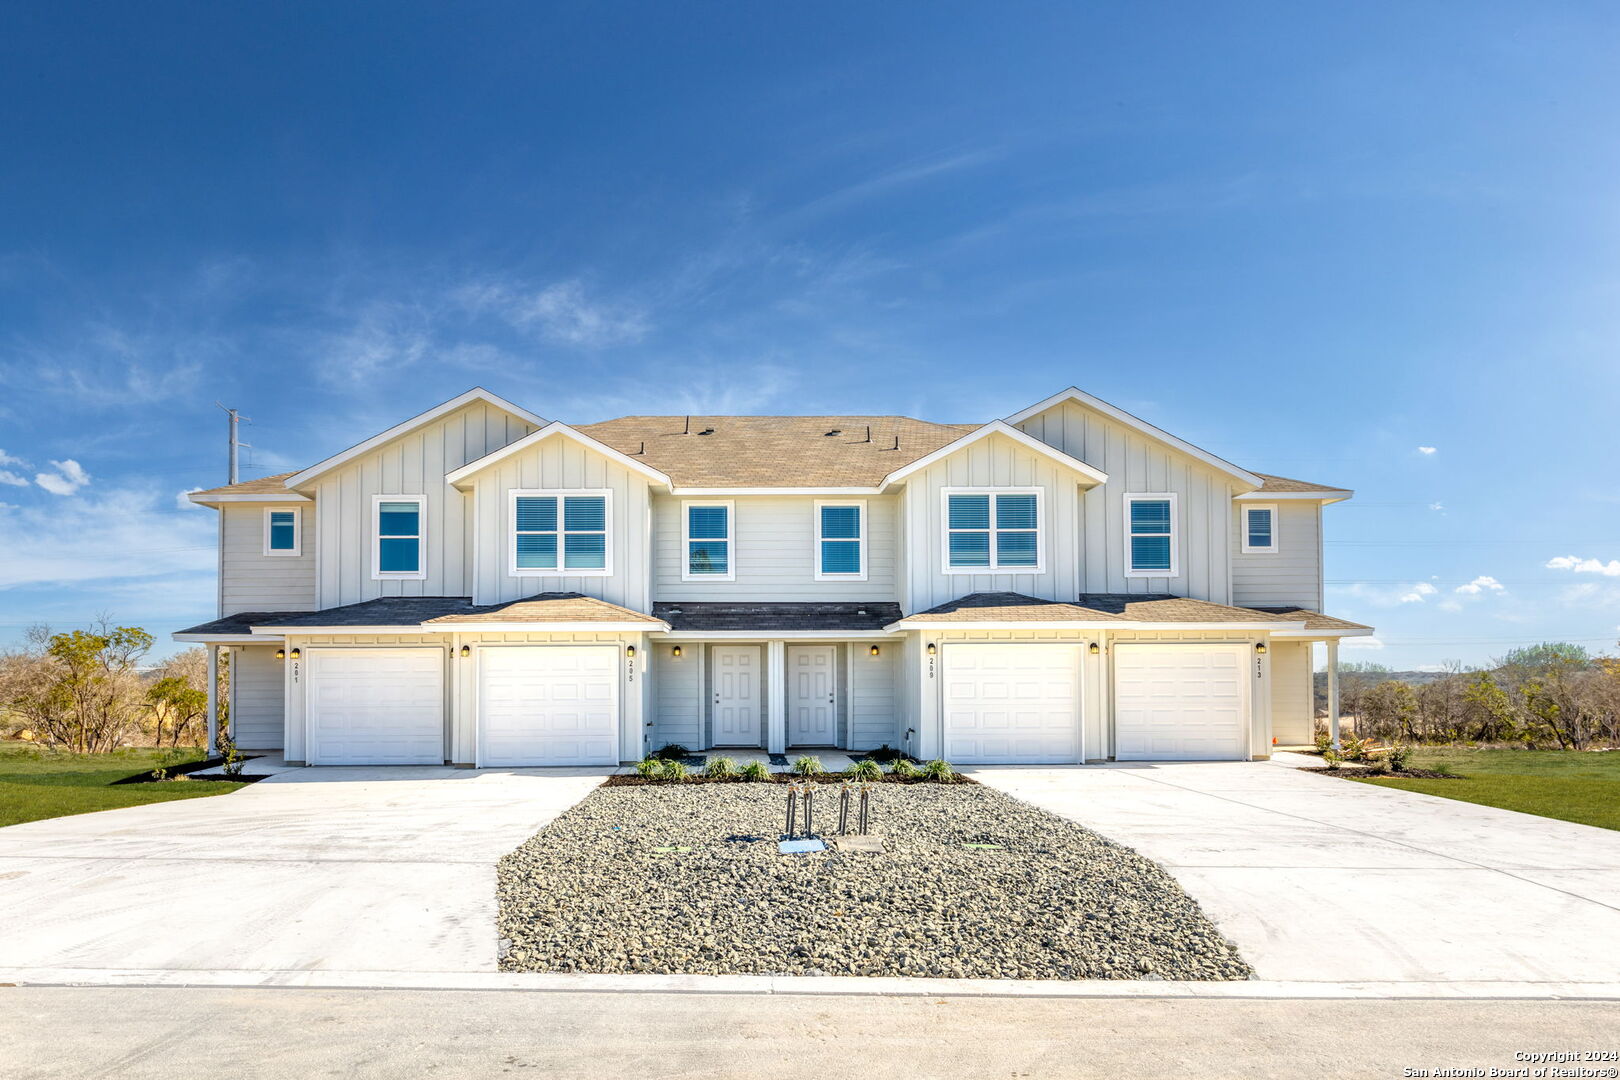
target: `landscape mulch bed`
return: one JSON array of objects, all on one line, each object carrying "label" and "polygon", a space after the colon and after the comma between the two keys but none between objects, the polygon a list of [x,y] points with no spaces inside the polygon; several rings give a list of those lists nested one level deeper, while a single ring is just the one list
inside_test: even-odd
[{"label": "landscape mulch bed", "polygon": [[1421,779],[1441,779],[1454,780],[1465,778],[1452,773],[1445,773],[1424,769],[1393,770],[1378,772],[1366,769],[1354,769],[1321,767],[1300,770],[1321,775],[1351,779],[1382,778]]},{"label": "landscape mulch bed", "polygon": [[[180,775],[188,775],[192,781],[213,781],[217,780],[247,783],[269,778],[263,775],[252,776],[242,775],[235,777],[213,776],[195,776],[190,774],[223,766],[224,760],[221,756],[167,767],[167,776],[161,778],[155,769],[125,777],[111,782],[112,785],[159,783],[165,783]],[[244,762],[255,760],[255,756],[244,756]]]}]

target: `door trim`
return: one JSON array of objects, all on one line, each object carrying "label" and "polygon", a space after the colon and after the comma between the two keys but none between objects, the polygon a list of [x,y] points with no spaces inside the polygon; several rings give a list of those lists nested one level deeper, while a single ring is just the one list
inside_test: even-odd
[{"label": "door trim", "polygon": [[[763,688],[766,648],[759,645],[711,645],[707,650],[715,671],[706,689],[706,704],[709,708],[708,721],[708,747],[761,748],[765,746],[767,720],[765,716]],[[752,654],[755,664],[752,696],[757,736],[754,743],[721,743],[717,741],[717,715],[720,702],[720,680],[718,674],[720,656],[728,652]]]},{"label": "door trim", "polygon": [[[837,748],[840,744],[838,738],[838,719],[839,699],[838,688],[839,644],[788,644],[786,648],[786,661],[784,665],[788,686],[781,688],[787,704],[787,714],[785,728],[785,745],[792,748],[797,746]],[[802,743],[793,739],[793,717],[796,698],[792,693],[793,657],[795,652],[824,650],[830,655],[831,661],[829,668],[832,715],[832,741],[827,743]]]}]

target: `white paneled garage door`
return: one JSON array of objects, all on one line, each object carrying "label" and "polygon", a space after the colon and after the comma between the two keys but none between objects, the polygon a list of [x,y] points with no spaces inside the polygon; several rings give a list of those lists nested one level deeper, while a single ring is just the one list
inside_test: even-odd
[{"label": "white paneled garage door", "polygon": [[944,647],[943,678],[944,757],[958,764],[1025,764],[1074,763],[1080,760],[1080,653],[1078,645],[1010,644],[949,644]]},{"label": "white paneled garage door", "polygon": [[615,765],[619,762],[619,650],[617,646],[547,646],[484,647],[479,653],[480,701],[479,765],[501,767],[542,766]]},{"label": "white paneled garage door", "polygon": [[1146,644],[1119,643],[1114,649],[1116,759],[1121,760],[1240,760],[1248,757],[1250,717],[1248,660],[1251,648],[1243,645]]},{"label": "white paneled garage door", "polygon": [[442,764],[444,760],[444,651],[435,648],[355,649],[309,649],[305,675],[309,745],[308,760],[313,764]]}]

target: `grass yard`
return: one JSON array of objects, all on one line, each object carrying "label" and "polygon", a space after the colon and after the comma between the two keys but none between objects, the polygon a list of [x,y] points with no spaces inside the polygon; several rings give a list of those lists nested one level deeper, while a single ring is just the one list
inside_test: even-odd
[{"label": "grass yard", "polygon": [[[156,768],[165,752],[151,749],[126,749],[104,754],[80,755],[46,750],[31,743],[0,742],[0,826],[63,816],[183,799],[227,794],[246,785],[232,782],[198,781],[110,786],[114,781]],[[201,758],[200,750],[189,751],[187,761]]]},{"label": "grass yard", "polygon": [[1461,779],[1359,779],[1355,781],[1408,790],[1620,831],[1620,752],[1533,751],[1510,749],[1418,748],[1413,755],[1412,766],[1419,768],[1447,767]]}]

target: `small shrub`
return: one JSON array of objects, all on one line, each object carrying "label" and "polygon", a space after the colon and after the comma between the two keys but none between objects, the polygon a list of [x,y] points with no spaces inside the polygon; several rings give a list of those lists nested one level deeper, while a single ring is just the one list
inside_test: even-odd
[{"label": "small shrub", "polygon": [[657,775],[659,779],[671,781],[684,781],[689,778],[689,770],[683,761],[672,759],[663,759],[659,767]]},{"label": "small shrub", "polygon": [[942,759],[935,759],[926,763],[922,768],[922,775],[935,782],[942,783],[951,783],[956,781],[956,775],[951,765]]},{"label": "small shrub", "polygon": [[654,757],[650,757],[636,762],[635,766],[638,776],[649,779],[657,779],[663,763],[661,759]]},{"label": "small shrub", "polygon": [[703,772],[705,777],[723,779],[735,777],[738,771],[736,762],[728,757],[716,757],[707,762]]},{"label": "small shrub", "polygon": [[764,763],[757,761],[751,761],[740,768],[739,775],[743,780],[751,782],[768,782],[771,777],[768,767]]},{"label": "small shrub", "polygon": [[877,761],[867,760],[852,762],[844,771],[844,776],[850,780],[871,781],[881,780],[883,773],[882,767]]},{"label": "small shrub", "polygon": [[1342,753],[1330,747],[1323,752],[1324,762],[1327,768],[1335,770],[1341,768],[1344,758]]},{"label": "small shrub", "polygon": [[902,753],[885,743],[879,748],[870,752],[867,756],[872,760],[878,762],[891,762],[903,757]]},{"label": "small shrub", "polygon": [[691,755],[691,751],[682,744],[670,743],[662,747],[651,755],[654,758],[664,760],[682,760]]},{"label": "small shrub", "polygon": [[1368,759],[1365,765],[1365,771],[1372,775],[1388,775],[1391,771],[1391,763],[1387,755],[1379,755]]},{"label": "small shrub", "polygon": [[1332,749],[1332,738],[1326,731],[1316,733],[1314,743],[1316,752],[1320,754],[1325,754],[1328,750]]},{"label": "small shrub", "polygon": [[234,778],[241,774],[245,761],[229,732],[222,727],[216,734],[216,744],[219,756],[223,759],[223,772],[228,777]]},{"label": "small shrub", "polygon": [[1444,776],[1452,776],[1456,775],[1449,764],[1442,762],[1437,762],[1429,766],[1429,771]]},{"label": "small shrub", "polygon": [[1398,744],[1391,747],[1388,753],[1384,756],[1391,770],[1399,772],[1406,770],[1410,764],[1413,753],[1413,749],[1410,745]]},{"label": "small shrub", "polygon": [[1358,762],[1366,760],[1368,756],[1368,750],[1371,745],[1371,739],[1351,737],[1341,739],[1341,752],[1344,760]]},{"label": "small shrub", "polygon": [[823,775],[824,771],[822,764],[817,757],[806,755],[798,758],[791,767],[791,771],[800,776],[816,776]]},{"label": "small shrub", "polygon": [[900,758],[895,761],[891,769],[891,775],[905,779],[913,779],[923,776],[923,771],[907,758]]}]

